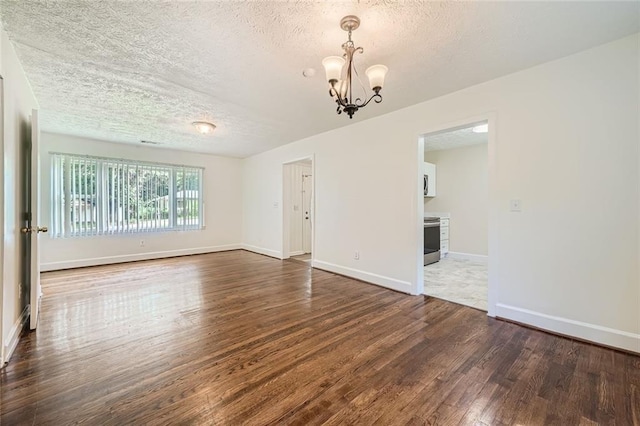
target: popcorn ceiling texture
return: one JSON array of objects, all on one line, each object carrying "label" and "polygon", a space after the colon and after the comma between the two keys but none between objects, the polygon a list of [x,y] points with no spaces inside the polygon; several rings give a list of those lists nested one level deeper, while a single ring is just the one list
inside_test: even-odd
[{"label": "popcorn ceiling texture", "polygon": [[488,143],[488,133],[475,133],[472,131],[473,127],[469,127],[452,131],[440,133],[433,135],[428,135],[425,139],[424,145],[425,151],[433,151],[458,148],[475,145]]},{"label": "popcorn ceiling texture", "polygon": [[[380,1],[338,2],[301,1],[273,2],[46,1],[0,1],[2,24],[14,44],[42,110],[42,130],[126,143],[138,143],[142,139],[160,142],[164,147],[239,157],[245,157],[305,137],[398,109],[640,31],[638,3],[410,2]],[[363,22],[352,38],[365,51],[358,59],[361,73],[373,63],[385,63],[390,69],[381,104],[374,104],[357,113],[353,121],[335,114],[335,106],[329,97],[320,62],[324,56],[339,54],[347,35],[338,26],[341,16],[358,14]],[[205,119],[218,126],[212,137],[197,134],[189,123]],[[317,71],[315,78],[303,78],[302,69],[313,66]]]}]

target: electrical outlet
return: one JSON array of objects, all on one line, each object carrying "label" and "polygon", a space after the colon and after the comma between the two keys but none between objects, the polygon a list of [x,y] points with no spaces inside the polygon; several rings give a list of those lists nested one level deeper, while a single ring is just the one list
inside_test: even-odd
[{"label": "electrical outlet", "polygon": [[354,260],[358,260],[360,259],[360,255],[359,251],[355,251],[354,254]]},{"label": "electrical outlet", "polygon": [[145,247],[145,242],[144,240],[140,240],[140,247]]},{"label": "electrical outlet", "polygon": [[522,211],[522,207],[521,200],[517,199],[513,199],[511,200],[510,201],[510,211],[513,212],[520,212]]}]

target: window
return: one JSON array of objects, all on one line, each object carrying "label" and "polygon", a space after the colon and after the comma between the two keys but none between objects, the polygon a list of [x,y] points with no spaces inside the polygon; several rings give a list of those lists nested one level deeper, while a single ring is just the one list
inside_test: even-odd
[{"label": "window", "polygon": [[51,217],[53,238],[76,236],[86,236],[171,230],[203,229],[202,168],[148,163],[124,160],[52,153],[52,208]]}]

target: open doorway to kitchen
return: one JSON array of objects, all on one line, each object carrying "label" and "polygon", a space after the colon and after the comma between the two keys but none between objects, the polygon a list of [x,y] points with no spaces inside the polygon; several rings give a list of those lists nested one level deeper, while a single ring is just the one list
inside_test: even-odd
[{"label": "open doorway to kitchen", "polygon": [[283,164],[283,258],[289,258],[311,264],[313,258],[314,204],[313,158],[309,157]]},{"label": "open doorway to kitchen", "polygon": [[488,310],[488,247],[489,171],[489,120],[482,120],[424,135],[423,192],[424,213],[423,234],[424,256],[423,260],[424,276],[424,294],[486,311]]}]

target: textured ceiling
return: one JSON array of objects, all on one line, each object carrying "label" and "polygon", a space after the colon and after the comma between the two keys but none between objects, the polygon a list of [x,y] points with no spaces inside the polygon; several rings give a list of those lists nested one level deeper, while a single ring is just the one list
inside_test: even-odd
[{"label": "textured ceiling", "polygon": [[472,132],[473,126],[470,127],[426,136],[424,140],[424,145],[425,151],[433,151],[460,148],[462,147],[488,143],[488,133],[476,133]]},{"label": "textured ceiling", "polygon": [[[208,2],[108,1],[0,1],[2,24],[13,42],[42,109],[42,130],[135,144],[142,139],[161,143],[164,147],[243,157],[306,137],[407,106],[563,56],[640,31],[640,2],[397,2],[388,0],[349,2],[300,1]],[[346,35],[338,26],[341,16],[357,13],[363,25],[354,33],[354,41],[365,49],[358,59],[361,72],[370,64],[383,63],[390,67],[381,105],[373,104],[358,112],[353,120],[335,114],[335,105],[328,96],[321,61],[324,56],[339,54]],[[212,136],[197,135],[189,122],[203,119],[212,121],[218,127]],[[314,78],[303,78],[302,69],[312,66],[318,70]]]}]

